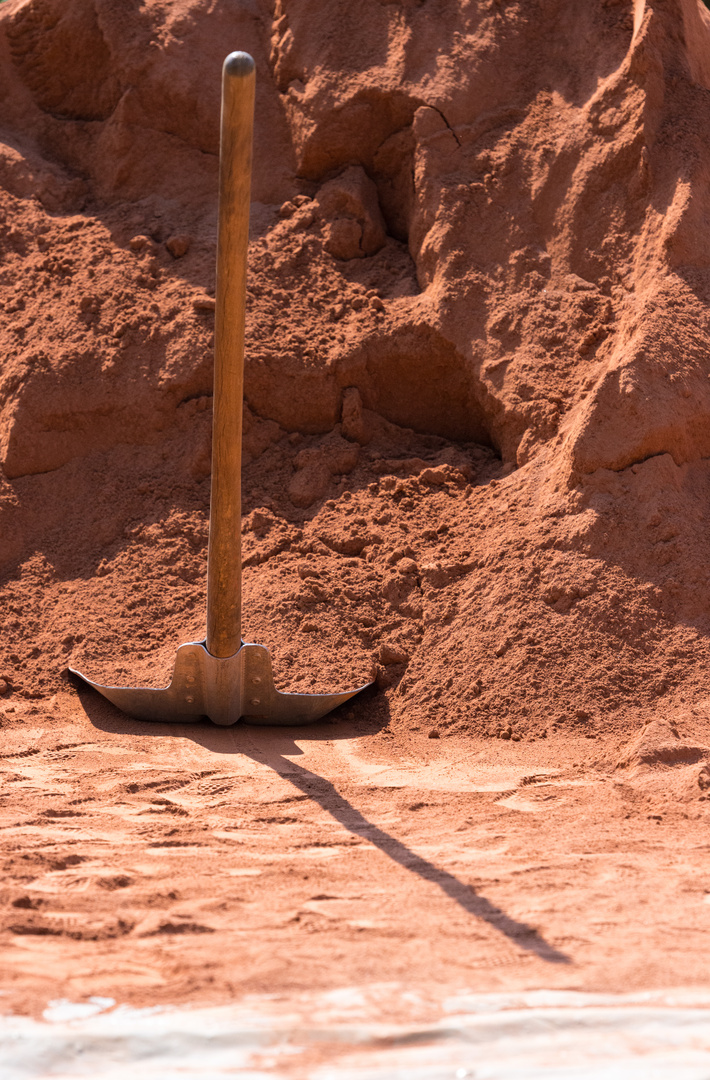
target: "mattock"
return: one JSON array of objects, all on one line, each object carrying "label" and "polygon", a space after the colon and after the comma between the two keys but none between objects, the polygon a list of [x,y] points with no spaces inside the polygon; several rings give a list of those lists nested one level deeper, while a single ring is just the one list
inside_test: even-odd
[{"label": "mattock", "polygon": [[183,644],[178,648],[171,683],[163,689],[98,685],[79,672],[69,669],[127,714],[142,720],[194,722],[206,716],[218,725],[231,725],[242,719],[259,724],[297,724],[318,719],[366,688],[331,694],[280,693],[274,686],[270,654],[264,646],[244,643],[241,637],[241,460],[245,309],[255,77],[255,63],[249,54],[234,51],[223,64],[215,333],[214,403],[211,497],[207,576],[207,631],[205,641]]}]

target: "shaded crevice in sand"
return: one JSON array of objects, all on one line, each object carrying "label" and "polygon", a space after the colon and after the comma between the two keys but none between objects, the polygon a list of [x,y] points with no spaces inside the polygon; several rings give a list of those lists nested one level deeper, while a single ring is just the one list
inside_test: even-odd
[{"label": "shaded crevice in sand", "polygon": [[358,388],[365,407],[392,423],[419,433],[439,436],[452,441],[492,445],[490,423],[481,402],[484,397],[483,387],[454,345],[432,327],[425,325],[402,326],[398,334],[391,336],[372,336],[359,354],[344,359],[337,374],[338,381]]}]

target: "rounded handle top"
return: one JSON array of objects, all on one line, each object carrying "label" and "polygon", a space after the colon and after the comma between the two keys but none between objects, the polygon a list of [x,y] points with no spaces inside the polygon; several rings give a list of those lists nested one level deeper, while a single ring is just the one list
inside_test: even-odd
[{"label": "rounded handle top", "polygon": [[233,78],[245,78],[251,75],[255,70],[255,63],[251,55],[245,52],[236,51],[229,54],[226,58],[223,65],[223,73],[225,77],[229,76]]}]

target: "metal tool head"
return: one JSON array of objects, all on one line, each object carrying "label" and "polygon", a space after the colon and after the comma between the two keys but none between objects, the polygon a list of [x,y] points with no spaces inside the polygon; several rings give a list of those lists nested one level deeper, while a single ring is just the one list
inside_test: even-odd
[{"label": "metal tool head", "polygon": [[105,686],[94,682],[73,668],[69,670],[127,714],[141,720],[191,723],[207,717],[218,725],[229,726],[241,720],[252,724],[273,725],[295,725],[317,720],[348,700],[372,683],[344,693],[320,694],[281,693],[275,688],[269,651],[261,645],[245,644],[231,657],[219,658],[209,654],[203,642],[191,642],[179,646],[170,685],[162,689]]}]

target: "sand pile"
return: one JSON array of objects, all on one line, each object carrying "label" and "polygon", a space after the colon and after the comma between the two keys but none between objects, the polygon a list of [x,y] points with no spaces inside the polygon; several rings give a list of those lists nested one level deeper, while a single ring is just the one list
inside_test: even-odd
[{"label": "sand pile", "polygon": [[709,258],[710,17],[695,0],[536,1],[314,3],[253,0],[215,7],[198,0],[136,6],[119,0],[7,0],[0,9],[0,457],[0,538],[7,723],[17,700],[50,698],[62,685],[68,663],[106,681],[164,681],[179,641],[202,637],[208,505],[219,69],[228,49],[251,50],[259,70],[245,412],[246,634],[272,648],[282,688],[336,689],[376,673],[380,694],[355,706],[410,729],[477,732],[517,740],[571,728],[595,737],[707,696],[707,507],[710,494]]},{"label": "sand pile", "polygon": [[[0,5],[0,751],[0,963],[3,1007],[41,1015],[49,1000],[107,998],[139,1005],[223,1002],[266,993],[287,1016],[292,994],[404,982],[415,992],[541,988],[612,990],[707,984],[708,881],[704,863],[710,807],[710,713],[706,551],[710,492],[709,245],[710,20],[696,0],[398,0],[207,3],[203,0],[4,0]],[[280,688],[334,691],[375,678],[378,686],[321,723],[302,730],[137,723],[66,679],[69,664],[102,681],[164,685],[180,642],[203,637],[209,492],[219,76],[224,54],[239,47],[255,55],[259,76],[248,312],[244,470],[245,636],[270,647]]]}]

